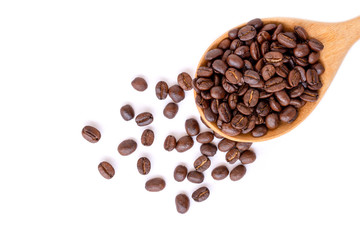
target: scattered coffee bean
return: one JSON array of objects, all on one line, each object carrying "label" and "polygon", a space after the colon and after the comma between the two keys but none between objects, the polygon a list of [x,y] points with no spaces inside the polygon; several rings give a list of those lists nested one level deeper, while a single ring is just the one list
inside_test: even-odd
[{"label": "scattered coffee bean", "polygon": [[190,171],[187,176],[187,178],[190,182],[198,184],[203,182],[204,180],[204,174],[200,172],[196,171]]},{"label": "scattered coffee bean", "polygon": [[248,150],[252,145],[252,142],[237,142],[236,144],[236,148],[241,152]]},{"label": "scattered coffee bean", "polygon": [[193,146],[194,142],[192,138],[190,137],[192,136],[184,136],[182,137],[177,141],[176,146],[177,147],[175,147],[178,152],[184,152],[188,150]]},{"label": "scattered coffee bean", "polygon": [[150,171],[151,167],[151,163],[149,159],[145,157],[142,157],[138,159],[137,164],[137,168],[139,173],[143,175],[147,175]]},{"label": "scattered coffee bean", "polygon": [[178,103],[182,101],[185,97],[185,94],[183,89],[178,85],[172,85],[174,86],[170,87],[168,91],[169,91],[169,95],[172,100],[176,103]]},{"label": "scattered coffee bean", "polygon": [[146,129],[142,134],[141,139],[141,143],[145,146],[151,146],[153,144],[154,140],[154,132],[152,130],[148,129]]},{"label": "scattered coffee bean", "polygon": [[148,112],[143,112],[145,113],[140,113],[140,114],[136,116],[135,121],[136,122],[138,126],[145,126],[151,124],[153,121],[153,116],[152,114]]},{"label": "scattered coffee bean", "polygon": [[246,171],[246,167],[243,165],[239,165],[232,169],[232,171],[230,173],[230,179],[233,181],[237,181],[239,180],[245,175]]},{"label": "scattered coffee bean", "polygon": [[194,165],[195,170],[199,172],[203,172],[209,168],[211,164],[211,162],[208,158],[207,156],[203,155],[199,157],[195,160],[193,165]]},{"label": "scattered coffee bean", "polygon": [[199,134],[200,130],[199,124],[198,123],[196,119],[192,118],[188,119],[187,119],[185,123],[185,129],[188,135],[191,136],[195,136]]},{"label": "scattered coffee bean", "polygon": [[121,155],[125,156],[129,155],[135,151],[137,147],[137,143],[133,140],[129,139],[121,142],[118,147],[118,151]]},{"label": "scattered coffee bean", "polygon": [[178,194],[175,199],[175,203],[177,211],[177,212],[183,214],[187,212],[190,206],[190,201],[186,194]]},{"label": "scattered coffee bean", "polygon": [[249,164],[255,161],[256,160],[256,156],[254,152],[250,150],[248,150],[244,151],[241,155],[240,158],[239,158],[242,164]]},{"label": "scattered coffee bean", "polygon": [[131,83],[132,87],[138,91],[145,91],[147,88],[148,87],[147,83],[144,78],[138,77],[136,77]]},{"label": "scattered coffee bean", "polygon": [[186,167],[182,165],[179,165],[175,168],[174,173],[174,179],[179,182],[181,182],[187,177],[188,171]]},{"label": "scattered coffee bean", "polygon": [[175,103],[172,102],[168,103],[165,107],[163,111],[163,115],[167,118],[169,119],[173,119],[176,115],[178,111],[178,105]]},{"label": "scattered coffee bean", "polygon": [[177,141],[176,143],[176,138],[174,136],[170,135],[168,136],[167,136],[164,142],[164,149],[167,151],[173,151],[171,150],[175,149],[176,145]]},{"label": "scattered coffee bean", "polygon": [[225,138],[224,138],[218,143],[218,147],[219,151],[223,152],[227,152],[234,147],[235,147],[236,143],[236,142],[233,141]]},{"label": "scattered coffee bean", "polygon": [[100,140],[101,136],[101,134],[99,130],[94,127],[90,126],[85,126],[82,130],[82,136],[88,141],[92,143],[96,143]]},{"label": "scattered coffee bean", "polygon": [[187,73],[185,72],[183,72],[179,74],[177,78],[177,81],[179,85],[183,90],[188,91],[192,89],[193,88],[192,85],[192,80],[191,76]]},{"label": "scattered coffee bean", "polygon": [[227,167],[224,165],[220,165],[222,166],[219,166],[213,169],[211,174],[214,179],[216,180],[220,180],[224,179],[229,175],[229,171]]},{"label": "scattered coffee bean", "polygon": [[134,118],[135,112],[134,114],[134,109],[130,106],[132,105],[127,104],[122,107],[121,106],[120,113],[122,117],[125,121],[128,121]]},{"label": "scattered coffee bean", "polygon": [[200,148],[200,152],[204,155],[209,156],[214,156],[216,154],[217,150],[217,149],[216,145],[215,145],[211,143],[205,143],[203,144],[202,144]]},{"label": "scattered coffee bean", "polygon": [[164,189],[166,185],[165,181],[161,178],[155,178],[148,180],[145,185],[145,189],[150,192],[158,192]]},{"label": "scattered coffee bean", "polygon": [[214,134],[211,132],[202,132],[204,133],[200,133],[196,138],[196,140],[200,143],[208,143],[212,142],[214,138]]},{"label": "scattered coffee bean", "polygon": [[166,99],[166,98],[168,94],[168,85],[167,83],[163,81],[159,81],[156,85],[155,90],[156,95],[159,100],[161,100]]},{"label": "scattered coffee bean", "polygon": [[110,163],[104,161],[102,162],[98,165],[98,169],[101,175],[106,179],[110,179],[115,175],[115,171],[113,167]]},{"label": "scattered coffee bean", "polygon": [[233,164],[239,159],[240,155],[240,151],[236,148],[233,148],[231,149],[227,152],[225,157],[227,162],[231,164]]},{"label": "scattered coffee bean", "polygon": [[193,200],[197,202],[201,202],[205,200],[209,197],[210,193],[209,189],[206,187],[200,187],[200,188],[193,192],[192,196]]}]

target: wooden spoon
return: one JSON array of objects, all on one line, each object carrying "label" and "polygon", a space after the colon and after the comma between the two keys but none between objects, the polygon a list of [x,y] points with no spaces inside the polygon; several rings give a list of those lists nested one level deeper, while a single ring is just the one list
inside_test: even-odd
[{"label": "wooden spoon", "polygon": [[[289,124],[285,123],[281,123],[279,127],[273,130],[268,130],[267,134],[261,137],[256,138],[249,134],[241,134],[234,137],[225,134],[217,127],[216,123],[208,122],[204,116],[204,113],[202,109],[198,107],[198,109],[202,118],[212,130],[226,138],[236,141],[245,142],[257,142],[269,140],[280,136],[291,131],[309,116],[309,114],[313,111],[324,95],[331,83],[346,54],[351,47],[360,37],[360,16],[344,22],[334,23],[330,23],[318,22],[300,19],[290,18],[282,18],[278,17],[262,19],[264,24],[271,23],[282,23],[284,26],[284,30],[293,31],[294,26],[302,26],[307,32],[310,38],[315,38],[319,40],[324,44],[324,48],[320,54],[320,61],[323,65],[326,71],[320,76],[323,86],[318,92],[319,96],[317,102],[307,102],[306,105],[299,109],[299,113],[297,119],[293,122]],[[224,39],[228,37],[227,31],[212,43],[204,53],[199,63],[197,68],[206,65],[205,56],[208,51],[214,48]],[[244,26],[247,24],[243,24],[236,27],[239,28]]]}]

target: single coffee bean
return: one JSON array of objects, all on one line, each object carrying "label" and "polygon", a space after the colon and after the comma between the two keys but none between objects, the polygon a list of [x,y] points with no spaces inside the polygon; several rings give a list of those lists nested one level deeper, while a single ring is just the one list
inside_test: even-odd
[{"label": "single coffee bean", "polygon": [[220,119],[225,122],[230,122],[231,118],[231,110],[228,104],[223,102],[223,103],[220,104],[218,109],[219,115],[219,119]]},{"label": "single coffee bean", "polygon": [[283,122],[290,123],[294,121],[297,117],[298,115],[298,111],[292,106],[287,106],[286,108],[281,111],[280,116],[280,120]]},{"label": "single coffee bean", "polygon": [[244,63],[242,59],[238,55],[234,54],[231,54],[227,57],[226,62],[229,66],[229,67],[238,68],[236,69],[241,69],[244,65]]},{"label": "single coffee bean", "polygon": [[145,113],[142,113],[136,116],[135,120],[138,126],[145,126],[151,124],[153,121],[153,116],[152,114],[148,112],[143,112]]},{"label": "single coffee bean", "polygon": [[155,90],[156,95],[159,100],[161,100],[166,99],[166,98],[168,94],[168,85],[167,83],[163,81],[159,81],[156,85]]},{"label": "single coffee bean", "polygon": [[301,80],[301,75],[300,71],[295,68],[292,70],[291,70],[288,76],[288,82],[291,87],[297,87]]},{"label": "single coffee bean", "polygon": [[268,23],[270,24],[266,24],[262,27],[260,31],[268,31],[270,32],[276,29],[277,27],[277,25],[273,23]]},{"label": "single coffee bean", "polygon": [[285,90],[280,90],[282,91],[275,92],[274,94],[277,100],[280,104],[282,106],[286,106],[290,104],[290,98],[286,92]]},{"label": "single coffee bean", "polygon": [[294,31],[297,35],[299,37],[303,40],[307,40],[308,36],[307,32],[306,31],[303,27],[299,26],[295,26],[294,29]]},{"label": "single coffee bean", "polygon": [[196,85],[199,90],[204,91],[211,89],[214,85],[214,83],[211,79],[207,78],[200,78],[196,81]]},{"label": "single coffee bean", "polygon": [[226,96],[226,92],[222,86],[215,86],[210,89],[210,96],[215,99],[222,99]]},{"label": "single coffee bean", "polygon": [[290,32],[284,32],[286,33],[282,33],[278,34],[277,38],[278,42],[288,48],[295,48],[297,44],[296,43],[296,38],[294,34]]},{"label": "single coffee bean", "polygon": [[265,121],[266,127],[269,129],[275,129],[279,126],[280,122],[279,117],[277,113],[270,113],[267,117],[266,115]]},{"label": "single coffee bean", "polygon": [[210,190],[206,187],[200,187],[200,188],[193,192],[192,197],[194,201],[199,202],[205,201],[209,196],[210,194]]},{"label": "single coffee bean", "polygon": [[121,142],[118,147],[118,151],[122,156],[126,156],[129,155],[135,151],[137,147],[137,143],[134,140],[128,139]]},{"label": "single coffee bean", "polygon": [[236,136],[240,134],[242,130],[234,128],[231,123],[224,123],[223,122],[221,131],[225,134],[231,136]]},{"label": "single coffee bean", "polygon": [[245,115],[249,115],[253,113],[253,108],[248,107],[243,103],[238,103],[237,106],[237,110],[241,113]]},{"label": "single coffee bean", "polygon": [[183,72],[179,74],[177,78],[178,85],[184,90],[187,91],[191,90],[193,88],[192,85],[192,80],[191,76],[187,73],[185,72]]},{"label": "single coffee bean", "polygon": [[297,57],[303,57],[307,56],[310,52],[310,50],[307,44],[301,43],[303,44],[297,44],[297,45],[294,49],[294,55]]},{"label": "single coffee bean", "polygon": [[96,143],[100,140],[101,136],[101,134],[99,130],[94,127],[90,126],[85,126],[82,130],[82,135],[84,138],[85,139],[91,143]]},{"label": "single coffee bean", "polygon": [[267,52],[264,56],[266,62],[268,63],[277,64],[275,63],[280,63],[283,59],[284,58],[282,53],[281,52],[273,51],[269,51],[271,52]]},{"label": "single coffee bean", "polygon": [[273,94],[274,93],[269,93],[265,91],[261,91],[259,95],[259,98],[262,99],[266,99],[272,96]]},{"label": "single coffee bean", "polygon": [[147,83],[144,78],[138,77],[136,77],[131,83],[132,87],[138,91],[145,91],[147,88],[148,87]]},{"label": "single coffee bean", "polygon": [[223,78],[222,82],[222,86],[227,93],[234,93],[238,91],[238,86],[230,83],[225,79],[227,78]]},{"label": "single coffee bean", "polygon": [[172,102],[168,103],[165,107],[163,111],[163,115],[167,118],[169,119],[173,119],[176,115],[178,111],[178,105],[175,103]]},{"label": "single coffee bean", "polygon": [[262,28],[263,27],[263,23],[261,19],[257,18],[253,19],[246,24],[249,25],[250,25],[256,28],[257,30]]},{"label": "single coffee bean", "polygon": [[252,131],[252,133],[251,131],[253,137],[259,137],[264,136],[267,132],[268,128],[267,130],[266,126],[262,125],[259,125],[255,127]]},{"label": "single coffee bean", "polygon": [[220,73],[224,75],[228,67],[226,63],[223,61],[219,59],[216,59],[212,64],[212,68],[213,68],[215,72]]},{"label": "single coffee bean", "polygon": [[202,144],[200,148],[200,152],[204,155],[209,156],[213,156],[215,155],[217,151],[217,147],[214,144],[210,143],[206,143]]},{"label": "single coffee bean", "polygon": [[185,97],[185,94],[183,89],[178,85],[172,85],[174,86],[170,87],[168,91],[169,91],[169,95],[172,100],[176,103],[178,103],[182,101]]},{"label": "single coffee bean", "polygon": [[264,58],[260,58],[255,65],[254,68],[257,72],[260,72],[263,67],[264,67],[265,63]]},{"label": "single coffee bean", "polygon": [[280,112],[282,109],[281,105],[273,98],[275,97],[270,97],[269,100],[269,105],[272,110],[278,112]]},{"label": "single coffee bean", "polygon": [[203,155],[199,157],[195,160],[193,165],[194,165],[195,170],[199,172],[203,172],[209,168],[211,164],[211,162],[208,158],[207,156]]},{"label": "single coffee bean", "polygon": [[158,192],[164,189],[166,185],[165,181],[161,178],[155,178],[148,180],[145,185],[145,189],[150,192]]},{"label": "single coffee bean", "polygon": [[309,40],[308,43],[308,44],[311,49],[312,50],[317,52],[323,50],[324,46],[319,40],[313,38]]},{"label": "single coffee bean", "polygon": [[256,110],[257,114],[261,117],[264,117],[268,115],[271,110],[271,109],[268,103],[264,101],[260,101],[257,105]]},{"label": "single coffee bean", "polygon": [[175,149],[176,145],[176,138],[174,136],[170,135],[168,135],[165,140],[164,143],[164,149],[167,151],[173,151],[171,150]]},{"label": "single coffee bean", "polygon": [[228,163],[233,164],[239,159],[240,155],[240,151],[236,148],[233,148],[229,150],[226,154],[225,158]]},{"label": "single coffee bean", "polygon": [[195,102],[197,106],[203,109],[208,108],[209,106],[209,101],[206,100],[202,98],[200,94],[197,94],[195,98]]},{"label": "single coffee bean", "polygon": [[306,76],[307,82],[309,85],[315,85],[319,83],[319,78],[317,73],[316,70],[312,69],[308,69],[306,72]]},{"label": "single coffee bean", "polygon": [[152,130],[148,129],[147,129],[143,131],[141,138],[141,143],[145,146],[151,146],[153,144],[154,140],[154,132]]},{"label": "single coffee bean", "polygon": [[237,92],[238,96],[243,96],[249,88],[249,85],[248,84],[244,84],[240,86]]},{"label": "single coffee bean", "polygon": [[256,84],[260,81],[260,77],[258,73],[255,71],[251,70],[247,70],[247,72],[246,70],[243,77],[245,82],[249,84]]},{"label": "single coffee bean", "polygon": [[204,111],[204,115],[206,120],[210,122],[216,122],[217,120],[217,115],[210,109],[212,108],[205,108]]},{"label": "single coffee bean", "polygon": [[238,35],[239,39],[242,41],[247,41],[253,39],[256,35],[256,29],[252,26],[247,25],[243,27],[239,30]]},{"label": "single coffee bean", "polygon": [[262,68],[261,73],[262,76],[265,81],[269,80],[272,76],[273,77],[276,71],[275,72],[275,67],[273,65],[269,64],[266,65]]},{"label": "single coffee bean", "polygon": [[218,48],[217,48],[210,50],[206,53],[205,58],[206,61],[210,61],[219,57],[223,54],[223,50]]},{"label": "single coffee bean", "polygon": [[209,132],[204,132],[199,134],[196,138],[196,140],[200,143],[209,143],[213,141],[214,137],[213,133],[208,131]]},{"label": "single coffee bean", "polygon": [[265,86],[264,87],[265,91],[270,92],[276,92],[281,90],[285,88],[286,87],[286,83],[284,79],[280,77],[275,77],[265,82]]},{"label": "single coffee bean", "polygon": [[243,165],[239,165],[232,169],[232,171],[230,173],[230,179],[233,181],[237,181],[241,179],[245,175],[246,171],[246,167]]},{"label": "single coffee bean", "polygon": [[315,69],[319,76],[320,75],[323,73],[324,73],[325,70],[323,65],[319,62],[318,62],[311,67],[314,69]]},{"label": "single coffee bean", "polygon": [[138,159],[137,164],[137,168],[139,173],[143,175],[147,175],[150,171],[151,167],[151,163],[149,159],[145,157],[142,157]]},{"label": "single coffee bean", "polygon": [[234,68],[228,68],[225,73],[225,76],[228,81],[232,84],[237,84],[241,83],[242,73],[236,69]]},{"label": "single coffee bean", "polygon": [[113,167],[110,163],[104,161],[102,162],[98,165],[98,169],[101,175],[106,179],[110,179],[115,175],[115,171]]},{"label": "single coffee bean", "polygon": [[293,99],[293,97],[290,101],[290,105],[291,105],[298,109],[304,106],[306,103],[304,100],[300,99]]},{"label": "single coffee bean", "polygon": [[283,53],[283,54],[287,52],[287,48],[279,43],[280,42],[275,41],[277,42],[272,42],[270,45],[270,50],[274,52],[278,52]]},{"label": "single coffee bean", "polygon": [[237,28],[233,29],[228,32],[228,35],[229,39],[233,40],[238,37],[238,33],[239,29]]},{"label": "single coffee bean", "polygon": [[177,142],[176,147],[175,147],[178,152],[184,152],[188,150],[192,147],[194,143],[193,139],[189,136],[184,136],[180,138]]},{"label": "single coffee bean", "polygon": [[218,143],[218,147],[219,151],[224,152],[226,152],[233,148],[235,146],[236,142],[233,141],[225,138],[224,138]]},{"label": "single coffee bean", "polygon": [[231,123],[231,124],[235,129],[239,129],[240,130],[246,128],[248,123],[248,118],[246,116],[239,114],[237,114],[232,118]]},{"label": "single coffee bean", "polygon": [[252,42],[250,46],[250,52],[252,59],[255,59],[253,60],[258,61],[261,57],[259,46],[258,42]]},{"label": "single coffee bean", "polygon": [[255,128],[256,124],[256,119],[255,115],[251,115],[253,116],[250,116],[248,126],[244,129],[242,129],[242,133],[245,134],[249,133]]},{"label": "single coffee bean", "polygon": [[243,45],[243,43],[240,39],[236,38],[238,39],[234,39],[231,43],[230,46],[230,50],[232,51]]},{"label": "single coffee bean", "polygon": [[127,104],[127,105],[122,106],[120,110],[120,113],[122,117],[125,121],[128,121],[134,118],[135,112],[134,114],[134,109],[130,106],[132,105]]},{"label": "single coffee bean", "polygon": [[214,179],[217,180],[222,180],[226,178],[229,174],[229,171],[227,167],[223,165],[219,166],[213,169],[211,174]]},{"label": "single coffee bean", "polygon": [[233,110],[237,108],[238,96],[236,93],[233,93],[229,95],[228,100],[228,104],[231,110]]},{"label": "single coffee bean", "polygon": [[319,60],[320,56],[320,52],[313,52],[309,54],[308,59],[309,64],[314,64]]},{"label": "single coffee bean", "polygon": [[281,77],[285,78],[287,77],[289,73],[289,69],[287,68],[285,64],[282,64],[276,67],[276,71],[277,75],[279,75]]},{"label": "single coffee bean", "polygon": [[218,45],[218,48],[225,50],[229,48],[231,43],[231,40],[228,38],[223,39]]},{"label": "single coffee bean", "polygon": [[213,74],[213,69],[209,67],[207,67],[201,66],[203,67],[199,67],[197,71],[197,77],[206,77],[204,78],[211,77]]},{"label": "single coffee bean", "polygon": [[196,119],[192,118],[188,119],[187,119],[185,123],[185,129],[188,135],[191,136],[195,136],[199,134],[200,130],[199,124],[198,123]]},{"label": "single coffee bean", "polygon": [[256,155],[253,151],[249,150],[244,151],[241,155],[240,158],[239,158],[242,164],[248,164],[253,163],[256,159]]},{"label": "single coffee bean", "polygon": [[318,98],[318,93],[315,91],[310,90],[306,89],[300,96],[301,99],[307,102],[315,102]]},{"label": "single coffee bean", "polygon": [[176,207],[178,213],[183,214],[187,212],[190,206],[190,201],[186,194],[178,194],[175,199],[175,203]]},{"label": "single coffee bean", "polygon": [[[250,50],[249,46],[239,46],[239,47],[235,49],[234,53],[243,59],[245,58],[249,58],[251,54],[250,55]],[[245,61],[243,62],[244,64],[245,66]]]},{"label": "single coffee bean", "polygon": [[289,91],[289,95],[291,98],[295,98],[300,96],[304,91],[304,89],[303,85],[299,84],[298,86],[294,87]]},{"label": "single coffee bean", "polygon": [[258,33],[257,38],[257,42],[260,44],[264,43],[265,41],[269,41],[271,39],[271,35],[266,31],[262,31]]},{"label": "single coffee bean", "polygon": [[[250,88],[245,94],[243,98],[243,100],[244,104],[248,107],[254,107],[258,103],[259,97],[259,91],[253,88]],[[269,81],[271,81],[270,79]]]},{"label": "single coffee bean", "polygon": [[281,23],[277,25],[276,29],[275,29],[271,39],[274,41],[278,39],[277,38],[278,34],[282,32],[283,30],[283,26]]},{"label": "single coffee bean", "polygon": [[260,48],[262,56],[263,56],[268,52],[270,51],[270,42],[268,41],[266,41],[262,43]]},{"label": "single coffee bean", "polygon": [[190,171],[187,176],[187,178],[190,182],[199,184],[200,182],[201,184],[204,180],[204,174],[200,172],[196,171]]},{"label": "single coffee bean", "polygon": [[252,143],[253,142],[237,142],[236,144],[236,148],[241,152],[242,152],[249,149],[251,147]]},{"label": "single coffee bean", "polygon": [[174,179],[178,182],[182,182],[187,176],[188,171],[186,167],[182,165],[179,165],[175,168],[174,173]]}]

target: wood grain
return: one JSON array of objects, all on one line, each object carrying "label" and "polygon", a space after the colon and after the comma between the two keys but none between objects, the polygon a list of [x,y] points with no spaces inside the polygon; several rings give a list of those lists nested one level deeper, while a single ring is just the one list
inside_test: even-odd
[{"label": "wood grain", "polygon": [[[202,109],[198,107],[201,116],[211,129],[224,137],[235,141],[246,142],[257,142],[269,140],[280,136],[290,131],[296,127],[307,118],[321,100],[335,76],[346,54],[351,47],[360,37],[360,16],[344,22],[332,23],[317,22],[308,20],[289,18],[281,18],[279,17],[262,19],[264,23],[282,23],[285,30],[293,30],[294,26],[302,26],[308,33],[310,38],[315,38],[321,41],[324,45],[324,49],[321,51],[320,62],[324,65],[325,71],[320,77],[323,84],[322,88],[319,91],[319,97],[317,101],[313,103],[309,102],[299,110],[298,118],[292,124],[282,123],[277,129],[269,130],[265,136],[257,138],[252,137],[251,134],[242,135],[244,134],[233,137],[226,135],[217,127],[216,123],[211,123],[206,120]],[[204,53],[197,67],[203,66],[207,63],[204,58],[208,50],[215,48],[223,39],[227,38],[227,31],[212,43]],[[245,23],[236,27],[237,28],[243,27]]]}]

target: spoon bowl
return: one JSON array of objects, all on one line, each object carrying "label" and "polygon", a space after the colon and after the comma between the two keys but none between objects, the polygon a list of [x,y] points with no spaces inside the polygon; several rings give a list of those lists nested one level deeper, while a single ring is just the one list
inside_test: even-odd
[{"label": "spoon bowl", "polygon": [[[293,31],[295,26],[301,26],[307,31],[309,38],[313,38],[317,39],[323,43],[324,48],[321,52],[319,60],[324,67],[326,71],[319,77],[323,85],[319,91],[318,89],[318,100],[314,102],[308,102],[298,110],[298,116],[294,122],[290,123],[281,123],[279,127],[273,130],[269,130],[264,136],[258,137],[253,137],[250,133],[246,134],[240,134],[236,136],[230,136],[225,134],[217,127],[216,123],[208,122],[204,116],[203,109],[197,107],[201,116],[204,121],[212,130],[228,139],[239,142],[257,142],[266,141],[280,136],[289,132],[305,120],[316,107],[329,87],[346,54],[351,47],[360,37],[360,16],[344,22],[334,23],[325,23],[293,18],[283,18],[279,17],[262,19],[264,25],[268,23],[282,23],[285,31]],[[224,39],[228,37],[228,32],[226,32],[213,42],[204,53],[197,67],[197,69],[201,66],[205,66],[206,64],[205,56],[208,51],[214,48]],[[235,28],[240,28],[246,25],[246,23],[242,24]],[[194,90],[196,98],[197,93]]]}]

